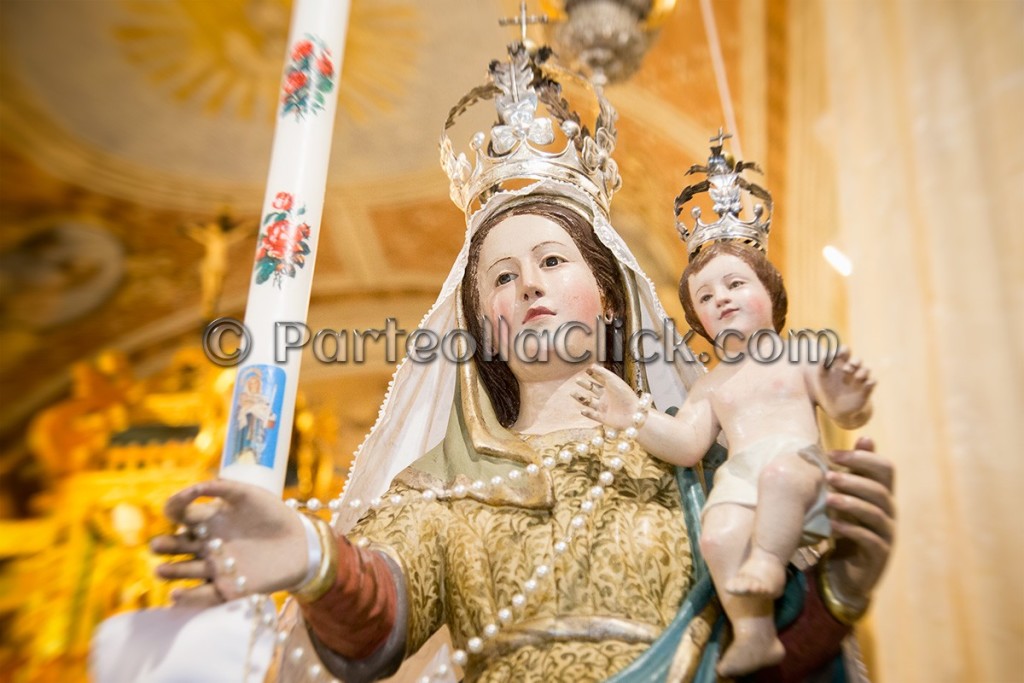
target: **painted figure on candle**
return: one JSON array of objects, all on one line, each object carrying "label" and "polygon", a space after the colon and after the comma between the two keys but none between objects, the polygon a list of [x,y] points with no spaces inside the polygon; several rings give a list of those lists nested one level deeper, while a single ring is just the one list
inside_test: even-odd
[{"label": "painted figure on candle", "polygon": [[[734,639],[717,668],[721,676],[739,676],[782,661],[785,653],[772,616],[772,601],[784,592],[787,565],[799,546],[827,539],[832,528],[825,513],[827,461],[821,448],[815,408],[820,406],[841,428],[860,428],[870,418],[870,395],[875,384],[868,370],[843,347],[833,359],[807,346],[765,362],[758,352],[758,341],[770,336],[774,349],[786,346],[778,336],[785,322],[787,297],[781,276],[762,251],[767,237],[768,220],[762,223],[760,206],[753,221],[739,221],[739,188],[737,167],[721,153],[721,132],[707,167],[693,167],[709,174],[697,187],[709,189],[721,220],[703,225],[696,210],[697,226],[692,232],[683,230],[691,259],[681,278],[679,296],[691,328],[715,345],[720,364],[696,382],[676,416],[656,412],[638,426],[632,417],[643,409],[634,390],[615,374],[595,365],[577,398],[583,405],[583,414],[612,428],[636,430],[639,444],[654,456],[679,466],[694,467],[723,431],[731,456],[717,471],[703,511],[701,547],[724,608],[733,625]],[[689,187],[681,196],[693,196]]]},{"label": "painted figure on candle", "polygon": [[283,397],[284,373],[282,369],[270,366],[250,366],[242,371],[236,385],[234,415],[227,442],[233,447],[225,453],[224,467],[234,463],[255,464],[273,468],[278,434],[278,418]]}]

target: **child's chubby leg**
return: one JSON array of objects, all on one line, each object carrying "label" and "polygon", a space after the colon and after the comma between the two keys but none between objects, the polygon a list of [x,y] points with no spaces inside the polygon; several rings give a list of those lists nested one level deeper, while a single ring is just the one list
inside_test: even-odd
[{"label": "child's chubby leg", "polygon": [[799,546],[803,533],[805,515],[818,499],[824,480],[822,469],[793,452],[779,455],[766,465],[758,477],[758,499],[750,555],[726,586],[727,591],[734,594],[764,597],[774,599],[783,593],[785,585],[785,567]]},{"label": "child's chubby leg", "polygon": [[778,639],[775,627],[772,601],[765,598],[734,595],[722,589],[735,575],[749,552],[755,514],[751,508],[733,504],[718,504],[708,509],[704,515],[701,539],[701,549],[710,571],[724,609],[733,627],[734,639],[719,662],[718,672],[721,676],[732,677],[742,675],[780,662],[786,652]]}]

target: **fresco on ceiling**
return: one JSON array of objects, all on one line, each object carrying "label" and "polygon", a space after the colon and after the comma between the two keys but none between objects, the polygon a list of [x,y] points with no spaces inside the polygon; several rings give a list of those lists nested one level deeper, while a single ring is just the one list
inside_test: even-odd
[{"label": "fresco on ceiling", "polygon": [[292,96],[308,91],[311,108],[321,87],[339,87],[339,108],[332,152],[332,184],[436,169],[436,136],[440,118],[465,84],[474,82],[494,45],[501,45],[506,36],[493,19],[501,13],[499,1],[465,3],[458,0],[436,0],[427,7],[413,0],[353,0],[345,54],[331,57],[335,81],[323,78],[323,54],[316,54],[307,73],[283,74],[290,3],[284,0],[128,0],[97,2],[54,0],[43,3],[21,2],[5,10],[0,32],[5,94],[0,104],[9,141],[63,178],[95,191],[160,208],[213,212],[225,206],[257,206],[262,195],[282,83],[294,85]]}]

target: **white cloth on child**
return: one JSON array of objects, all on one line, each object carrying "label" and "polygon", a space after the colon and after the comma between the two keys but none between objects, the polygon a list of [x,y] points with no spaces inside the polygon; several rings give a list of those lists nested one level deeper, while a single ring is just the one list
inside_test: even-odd
[{"label": "white cloth on child", "polygon": [[[730,453],[725,463],[718,468],[702,514],[715,505],[729,503],[756,508],[758,500],[758,484],[760,474],[766,465],[780,455],[787,453],[796,453],[806,461],[820,468],[824,476],[828,470],[827,462],[819,445],[792,435],[778,435],[765,438],[734,454]],[[831,526],[825,512],[827,489],[823,483],[817,498],[805,515],[803,545],[813,544],[831,535]]]}]

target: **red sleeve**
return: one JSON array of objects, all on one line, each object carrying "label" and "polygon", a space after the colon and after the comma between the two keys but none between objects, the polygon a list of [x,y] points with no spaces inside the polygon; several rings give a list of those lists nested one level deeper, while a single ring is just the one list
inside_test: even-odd
[{"label": "red sleeve", "polygon": [[761,670],[746,680],[758,683],[795,683],[801,681],[837,656],[841,650],[841,642],[851,633],[851,628],[835,620],[827,610],[818,592],[814,567],[805,572],[807,587],[803,609],[797,619],[778,634],[786,650],[786,656],[781,664]]},{"label": "red sleeve", "polygon": [[385,642],[394,627],[397,609],[397,586],[384,558],[375,552],[353,546],[343,535],[336,539],[338,546],[338,569],[336,583],[324,596],[312,603],[301,606],[306,621],[318,639],[331,650],[349,659],[358,660],[369,656]]}]

